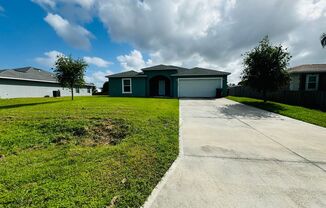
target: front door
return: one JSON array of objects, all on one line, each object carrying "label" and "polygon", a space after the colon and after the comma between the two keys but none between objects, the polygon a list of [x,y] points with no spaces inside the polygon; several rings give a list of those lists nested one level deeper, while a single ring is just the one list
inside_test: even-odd
[{"label": "front door", "polygon": [[159,96],[165,96],[165,80],[159,80],[159,81],[158,85],[159,83],[158,92]]}]

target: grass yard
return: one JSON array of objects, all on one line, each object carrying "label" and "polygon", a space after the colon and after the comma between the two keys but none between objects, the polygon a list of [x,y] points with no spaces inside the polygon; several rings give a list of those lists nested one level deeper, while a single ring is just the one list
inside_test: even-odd
[{"label": "grass yard", "polygon": [[127,207],[138,207],[142,205],[155,186],[178,155],[178,100],[174,99],[112,98],[104,96],[95,96],[93,97],[76,97],[74,101],[70,101],[70,98],[44,98],[0,100],[0,207]]},{"label": "grass yard", "polygon": [[272,112],[276,113],[296,119],[317,125],[324,127],[326,127],[326,112],[321,111],[307,108],[303,107],[284,104],[275,102],[271,102],[269,101],[265,103],[262,100],[244,97],[240,97],[228,96],[227,98],[231,100],[256,107],[262,109]]}]

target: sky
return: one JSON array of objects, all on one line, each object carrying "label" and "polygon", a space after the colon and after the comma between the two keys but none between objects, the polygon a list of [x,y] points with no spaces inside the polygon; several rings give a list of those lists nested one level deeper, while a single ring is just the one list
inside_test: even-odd
[{"label": "sky", "polygon": [[32,66],[51,71],[56,57],[61,54],[71,55],[75,58],[83,58],[89,65],[86,74],[86,81],[94,83],[100,88],[105,80],[105,75],[128,70],[138,71],[144,67],[160,64],[168,64],[186,67],[202,67],[231,72],[228,82],[235,83],[239,82],[242,69],[243,54],[256,46],[263,37],[268,35],[273,44],[281,44],[286,47],[292,56],[289,67],[303,64],[326,63],[326,50],[321,47],[319,39],[322,33],[326,31],[326,0],[190,0],[37,0],[0,0],[0,69],[15,68],[27,66]]}]

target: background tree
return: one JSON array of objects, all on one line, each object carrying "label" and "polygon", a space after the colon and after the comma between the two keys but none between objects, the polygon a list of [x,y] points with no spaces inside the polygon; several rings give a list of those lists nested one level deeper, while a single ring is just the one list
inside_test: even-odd
[{"label": "background tree", "polygon": [[73,101],[74,97],[74,87],[80,87],[84,85],[85,84],[84,77],[86,69],[88,65],[83,59],[78,59],[74,60],[71,56],[65,57],[67,56],[58,56],[56,61],[55,63],[55,67],[54,72],[56,76],[58,81],[61,85],[63,87],[65,87],[70,88],[71,92],[71,98]]},{"label": "background tree", "polygon": [[244,54],[244,69],[241,76],[241,82],[245,85],[257,90],[263,93],[264,103],[267,100],[266,93],[271,91],[275,91],[287,85],[290,79],[286,69],[290,61],[291,57],[286,48],[283,48],[282,45],[276,46],[271,45],[267,35],[260,43],[259,45],[250,51]]},{"label": "background tree", "polygon": [[326,46],[326,33],[323,33],[321,36],[320,40],[321,42],[322,47],[325,48]]},{"label": "background tree", "polygon": [[109,91],[109,82],[107,81],[105,82],[104,83],[102,89],[102,93],[100,94],[107,95],[108,95]]}]

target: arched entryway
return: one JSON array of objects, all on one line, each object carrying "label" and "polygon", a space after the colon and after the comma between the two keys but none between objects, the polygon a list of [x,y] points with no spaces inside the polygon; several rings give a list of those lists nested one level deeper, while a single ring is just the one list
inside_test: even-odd
[{"label": "arched entryway", "polygon": [[171,84],[170,79],[164,76],[157,76],[152,78],[151,78],[149,82],[150,82],[150,96],[171,96]]}]

